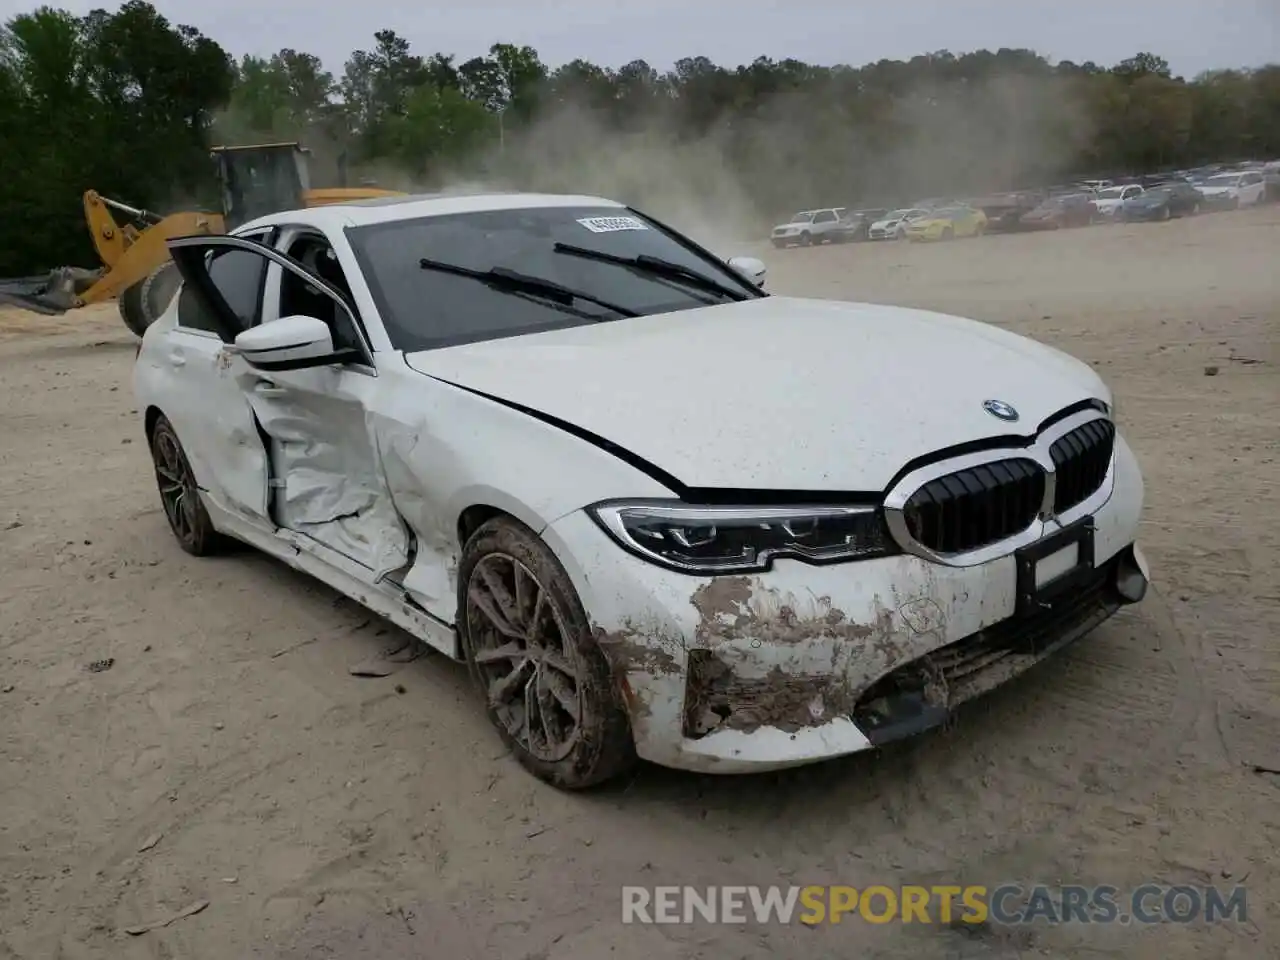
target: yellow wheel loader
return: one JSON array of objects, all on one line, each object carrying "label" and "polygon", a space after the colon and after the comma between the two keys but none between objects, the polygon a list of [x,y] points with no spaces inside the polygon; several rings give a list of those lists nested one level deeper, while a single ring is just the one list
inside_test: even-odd
[{"label": "yellow wheel loader", "polygon": [[117,298],[120,314],[127,327],[138,336],[166,309],[180,281],[165,244],[169,238],[203,233],[220,234],[250,220],[275,212],[394,195],[399,192],[367,187],[311,188],[308,150],[294,142],[224,147],[212,149],[222,193],[222,212],[180,212],[162,216],[86,191],[83,199],[86,222],[102,265],[99,269],[60,267],[45,276],[0,280],[0,304],[7,303],[44,314],[61,314],[68,310]]}]

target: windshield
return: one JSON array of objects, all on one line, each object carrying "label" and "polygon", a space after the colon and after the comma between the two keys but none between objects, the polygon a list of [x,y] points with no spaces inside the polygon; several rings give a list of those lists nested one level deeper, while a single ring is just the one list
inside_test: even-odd
[{"label": "windshield", "polygon": [[891,220],[897,220],[905,218],[917,212],[914,209],[908,208],[895,210],[886,215],[884,219]]},{"label": "windshield", "polygon": [[1241,176],[1237,174],[1229,174],[1227,175],[1217,175],[1210,177],[1204,181],[1206,186],[1237,186]]},{"label": "windshield", "polygon": [[791,223],[807,223],[812,221],[815,215],[815,211],[802,211],[794,214],[789,221]]},{"label": "windshield", "polygon": [[1160,200],[1169,197],[1173,192],[1171,187],[1163,186],[1149,189],[1137,199],[1145,201],[1150,200]]},{"label": "windshield", "polygon": [[[623,258],[655,257],[694,271],[745,297],[764,295],[759,289],[726,265],[693,250],[691,241],[666,231],[636,212],[616,207],[549,207],[488,211],[400,220],[346,230],[395,350],[418,351],[617,319],[618,314],[586,300],[588,296],[644,316],[729,302],[729,297],[681,279],[642,272],[616,264],[555,252],[557,242]],[[423,268],[422,259],[478,271],[505,270],[548,281],[579,293],[581,298],[568,302],[450,272]]]}]

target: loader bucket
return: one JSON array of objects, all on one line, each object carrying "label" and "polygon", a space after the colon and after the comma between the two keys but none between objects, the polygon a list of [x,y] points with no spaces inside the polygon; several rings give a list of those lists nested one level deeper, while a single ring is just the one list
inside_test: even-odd
[{"label": "loader bucket", "polygon": [[56,315],[61,314],[80,305],[80,295],[100,279],[102,271],[71,267],[64,267],[52,271],[44,276],[0,280],[0,305],[10,305],[45,315]]}]

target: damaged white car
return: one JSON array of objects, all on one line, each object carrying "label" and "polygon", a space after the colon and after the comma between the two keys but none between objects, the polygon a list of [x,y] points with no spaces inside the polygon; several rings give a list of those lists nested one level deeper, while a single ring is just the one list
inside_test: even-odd
[{"label": "damaged white car", "polygon": [[592,197],[496,195],[383,199],[270,215],[227,236],[178,238],[169,244],[185,284],[162,318],[146,331],[136,364],[136,388],[165,512],[181,546],[197,556],[242,540],[328,583],[447,655],[467,661],[496,728],[528,770],[564,788],[584,787],[618,774],[638,756],[673,767],[723,773],[778,768],[867,749],[939,724],[957,704],[1018,673],[1144,595],[1149,573],[1135,541],[1143,496],[1139,465],[1115,426],[1111,395],[1088,365],[1034,342],[971,320],[900,308],[767,296],[759,260],[724,261],[642,213]]}]

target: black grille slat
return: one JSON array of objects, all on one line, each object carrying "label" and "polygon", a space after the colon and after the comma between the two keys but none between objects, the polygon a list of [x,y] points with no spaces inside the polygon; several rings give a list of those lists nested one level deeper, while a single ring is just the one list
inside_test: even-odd
[{"label": "black grille slat", "polygon": [[954,472],[926,483],[909,498],[904,506],[909,532],[923,546],[942,553],[955,553],[976,549],[1009,537],[1028,527],[1036,519],[1044,494],[1045,476],[1037,463],[1023,459],[1009,459]]},{"label": "black grille slat", "polygon": [[[1031,459],[1017,457],[994,461],[954,472],[927,482],[908,498],[903,508],[909,534],[919,544],[938,553],[962,553],[996,543],[1023,531],[1035,521],[1044,500],[1046,476],[1041,466]],[[1116,436],[1114,424],[1103,418],[1085,423],[1056,440],[1050,449],[1055,475],[1054,512],[1060,514],[1080,504],[1099,490],[1110,466]]]},{"label": "black grille slat", "polygon": [[1051,446],[1051,456],[1055,466],[1056,482],[1054,509],[1060,514],[1086,500],[1101,487],[1110,464],[1114,448],[1115,432],[1114,423],[1100,419],[1088,422],[1060,438]]}]

